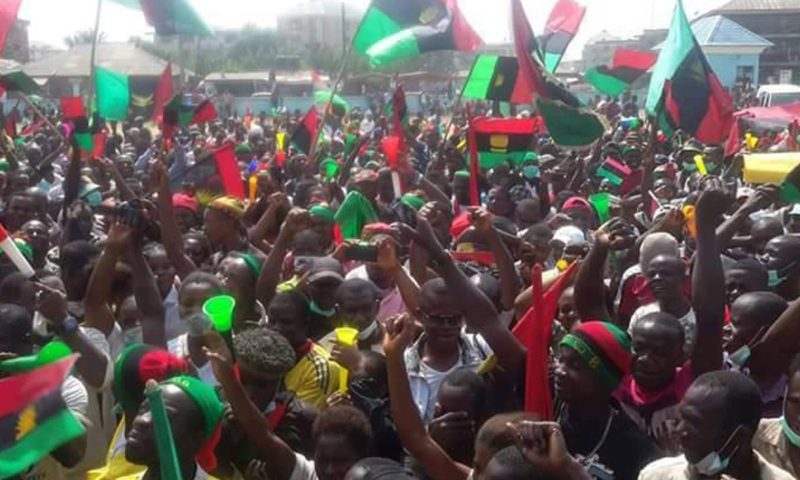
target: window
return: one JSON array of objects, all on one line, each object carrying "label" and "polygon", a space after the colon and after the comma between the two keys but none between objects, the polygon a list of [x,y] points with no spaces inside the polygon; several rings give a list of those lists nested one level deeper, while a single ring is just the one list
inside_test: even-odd
[{"label": "window", "polygon": [[744,66],[740,65],[736,67],[736,78],[737,82],[742,83],[748,83],[752,81],[754,74],[754,67],[751,65]]},{"label": "window", "polygon": [[790,69],[781,69],[779,73],[779,83],[782,84],[788,84],[792,83],[793,71]]}]

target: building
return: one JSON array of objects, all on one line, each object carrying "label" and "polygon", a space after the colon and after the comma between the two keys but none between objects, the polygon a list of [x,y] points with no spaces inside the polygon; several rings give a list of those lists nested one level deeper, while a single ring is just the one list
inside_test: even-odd
[{"label": "building", "polygon": [[[128,76],[132,103],[139,114],[144,114],[152,108],[154,92],[159,79],[166,66],[167,62],[132,43],[98,43],[95,64]],[[85,44],[24,64],[22,70],[40,84],[45,94],[52,98],[76,96],[84,96],[88,94],[91,71],[91,44]],[[181,68],[173,63],[172,72],[176,82]]]},{"label": "building", "polygon": [[800,84],[800,0],[732,0],[721,7],[706,14],[706,16],[721,15],[737,23],[751,32],[764,38],[773,44],[760,55],[758,81],[762,84],[791,83]]},{"label": "building", "polygon": [[6,44],[1,56],[7,59],[11,59],[21,63],[29,62],[30,58],[30,45],[28,31],[29,22],[18,18],[11,29],[6,38]]},{"label": "building", "polygon": [[752,32],[735,22],[721,15],[702,17],[692,23],[692,31],[698,43],[705,54],[710,64],[723,86],[731,88],[737,85],[747,84],[757,86],[758,82],[757,74],[760,70],[760,56],[764,50],[771,47],[772,43]]},{"label": "building", "polygon": [[307,0],[298,4],[277,17],[277,30],[279,35],[305,47],[330,49],[344,51],[355,34],[363,12],[355,9],[348,2],[331,0]]}]

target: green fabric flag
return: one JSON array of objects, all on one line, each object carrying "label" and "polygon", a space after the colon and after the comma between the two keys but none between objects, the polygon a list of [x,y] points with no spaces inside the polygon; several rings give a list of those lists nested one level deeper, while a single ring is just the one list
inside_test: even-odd
[{"label": "green fabric flag", "polygon": [[181,480],[182,474],[172,433],[168,417],[165,408],[161,392],[163,387],[157,386],[154,388],[147,388],[145,393],[150,406],[154,428],[156,436],[156,444],[158,451],[161,479],[164,480]]},{"label": "green fabric flag", "polygon": [[[339,95],[335,94],[331,103],[332,113],[340,118],[350,112],[350,104]],[[315,103],[324,110],[331,98],[332,92],[328,90],[319,90],[314,92],[315,99]]]},{"label": "green fabric flag", "polygon": [[468,24],[458,9],[455,2],[444,2],[440,0],[421,0],[409,1],[387,0],[373,0],[365,14],[360,27],[353,40],[355,50],[367,58],[373,66],[387,65],[400,60],[413,58],[429,51],[443,50],[476,51],[482,44],[481,40]]},{"label": "green fabric flag", "polygon": [[129,81],[127,76],[99,66],[97,66],[95,76],[97,104],[98,113],[105,119],[111,121],[123,121],[127,119],[130,101],[130,96]]},{"label": "green fabric flag", "polygon": [[365,196],[356,190],[349,192],[335,216],[335,221],[340,225],[342,233],[344,239],[349,239],[360,238],[364,226],[371,223],[377,222],[378,217],[372,205]]},{"label": "green fabric flag", "polygon": [[545,121],[548,131],[558,145],[565,147],[583,147],[589,145],[603,136],[606,127],[597,115],[589,109],[583,106],[576,108],[559,101],[552,101],[540,97],[536,104]]},{"label": "green fabric flag", "polygon": [[610,219],[610,214],[611,196],[608,192],[595,193],[589,197],[589,201],[595,209],[601,224],[603,224]]}]

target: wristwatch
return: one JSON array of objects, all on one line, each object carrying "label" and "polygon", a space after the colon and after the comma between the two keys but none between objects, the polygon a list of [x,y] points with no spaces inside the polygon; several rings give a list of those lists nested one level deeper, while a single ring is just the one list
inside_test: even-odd
[{"label": "wristwatch", "polygon": [[65,320],[59,325],[53,325],[52,328],[54,332],[60,337],[64,338],[72,335],[77,332],[79,327],[77,319],[71,316],[67,316]]}]

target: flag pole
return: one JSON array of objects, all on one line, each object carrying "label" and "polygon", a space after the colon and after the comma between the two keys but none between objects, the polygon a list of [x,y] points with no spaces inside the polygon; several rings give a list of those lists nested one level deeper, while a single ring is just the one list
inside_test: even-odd
[{"label": "flag pole", "polygon": [[36,115],[41,118],[46,125],[55,132],[60,137],[62,141],[66,141],[66,139],[62,133],[58,130],[54,124],[51,123],[43,113],[23,91],[17,92],[20,96]]},{"label": "flag pole", "polygon": [[[327,121],[328,113],[332,108],[333,100],[338,91],[343,78],[344,72],[354,46],[354,40],[360,31],[366,16],[366,12],[360,20],[358,25],[346,51],[334,85],[322,116],[322,121],[317,131],[311,147],[312,151],[316,154],[316,146],[319,140],[320,135]],[[346,29],[346,21],[342,28]],[[313,156],[309,160],[313,161]]]},{"label": "flag pole", "polygon": [[95,92],[95,85],[96,53],[99,36],[99,29],[102,7],[102,0],[97,0],[96,14],[95,19],[91,52],[90,57],[89,91],[87,104],[90,112],[94,113],[93,103]]},{"label": "flag pole", "polygon": [[[439,157],[443,156],[446,145],[447,138],[454,121],[455,117],[455,108],[461,103],[465,89],[466,85],[466,80],[460,90],[451,108],[451,115],[446,128],[443,135],[443,140],[441,143],[439,150]],[[473,64],[467,77],[468,80],[471,75],[477,61],[478,56],[477,55]]]}]

